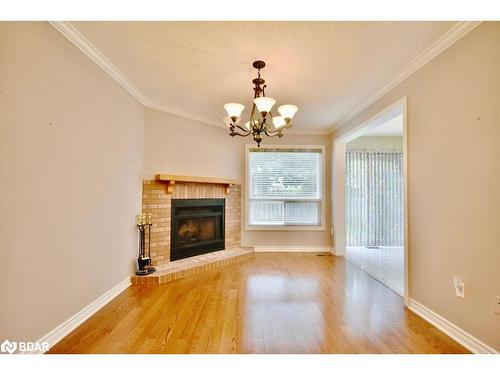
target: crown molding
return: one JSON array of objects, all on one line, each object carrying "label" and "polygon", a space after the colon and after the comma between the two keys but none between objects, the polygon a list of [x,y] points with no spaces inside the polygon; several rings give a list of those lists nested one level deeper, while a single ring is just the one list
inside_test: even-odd
[{"label": "crown molding", "polygon": [[138,101],[143,104],[147,101],[145,94],[140,90],[115,66],[87,39],[69,22],[65,21],[49,21],[50,24],[71,42],[96,64],[118,83]]},{"label": "crown molding", "polygon": [[[229,129],[224,123],[211,120],[205,117],[198,116],[191,113],[180,110],[163,104],[150,101],[146,101],[148,102],[144,103],[145,107],[168,113],[198,122],[209,125],[217,127],[224,129]],[[287,134],[308,135],[316,135],[321,136],[330,134],[329,130],[313,129],[297,129],[293,128],[285,130]]]},{"label": "crown molding", "polygon": [[[68,21],[48,21],[52,26],[70,41],[138,101],[146,107],[152,108],[157,110],[205,124],[218,127],[225,128],[223,123],[183,110],[155,101],[149,98],[136,86],[115,66],[87,39]],[[329,135],[343,126],[354,117],[396,86],[409,77],[452,45],[481,23],[476,21],[458,23],[432,45],[400,71],[390,82],[360,105],[343,117],[329,129],[322,130],[314,129],[291,129],[286,132],[289,134],[316,135]]]},{"label": "crown molding", "polygon": [[[49,21],[49,24],[52,26],[71,42],[97,65],[119,84],[131,95],[138,101],[146,107],[154,109],[174,115],[201,123],[222,128],[226,128],[225,124],[196,114],[195,113],[183,110],[161,103],[155,101],[148,97],[136,86],[114,65],[87,39],[68,21]],[[325,135],[329,134],[328,130],[319,130],[295,129],[287,133],[295,134]]]},{"label": "crown molding", "polygon": [[[157,102],[148,101],[144,103],[145,107],[167,113],[198,122],[227,130],[228,128],[224,123],[211,120],[205,117],[198,116],[191,113],[180,110]],[[293,128],[286,130],[286,134],[306,135],[310,135],[325,136],[330,135],[330,130],[314,129],[299,129]]]},{"label": "crown molding", "polygon": [[51,25],[71,42],[97,65],[102,69],[131,95],[142,104],[146,107],[155,109],[185,118],[206,124],[215,126],[224,127],[224,124],[202,117],[190,112],[181,110],[164,104],[155,102],[149,98],[136,86],[114,65],[87,39],[69,22],[65,21],[48,21]]},{"label": "crown molding", "polygon": [[205,124],[218,127],[224,128],[226,127],[224,123],[212,120],[202,116],[199,116],[191,112],[186,111],[182,110],[157,102],[151,100],[147,100],[142,104],[146,107],[181,117],[188,119]]},{"label": "crown molding", "polygon": [[331,132],[327,129],[324,130],[320,129],[300,129],[292,128],[286,130],[286,134],[307,135],[311,135],[326,136],[331,134]]},{"label": "crown molding", "polygon": [[479,21],[465,21],[459,22],[435,42],[408,64],[398,73],[382,88],[366,100],[343,117],[329,129],[330,134],[339,129],[361,112],[395,87],[415,73],[424,66],[430,62],[463,37],[482,23]]}]

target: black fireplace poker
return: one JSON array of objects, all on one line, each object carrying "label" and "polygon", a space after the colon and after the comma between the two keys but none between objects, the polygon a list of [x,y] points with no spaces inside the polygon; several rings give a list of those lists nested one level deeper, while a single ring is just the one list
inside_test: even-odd
[{"label": "black fireplace poker", "polygon": [[[137,216],[137,222],[136,222],[139,232],[139,255],[137,261],[137,268],[136,275],[141,276],[148,275],[156,271],[156,269],[151,263],[150,249],[151,245],[151,225],[152,227],[151,213],[147,214],[147,217],[145,213]],[[148,250],[146,255],[146,245],[145,241],[146,235],[146,231],[148,235]]]}]

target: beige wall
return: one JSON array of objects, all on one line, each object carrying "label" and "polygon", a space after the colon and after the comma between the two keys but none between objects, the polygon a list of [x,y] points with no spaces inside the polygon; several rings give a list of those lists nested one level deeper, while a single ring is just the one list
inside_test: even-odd
[{"label": "beige wall", "polygon": [[[198,176],[221,177],[236,179],[244,185],[245,163],[245,144],[252,144],[252,139],[237,137],[231,138],[226,129],[203,124],[153,109],[145,108],[145,129],[144,164],[145,178],[151,178],[157,173],[163,173]],[[330,143],[330,136],[286,134],[282,139],[272,138],[265,138],[264,143],[326,145],[326,171],[326,229],[319,231],[242,231],[242,245],[247,246],[281,246],[285,245],[301,246],[305,245],[316,246],[330,246]],[[244,197],[245,189],[243,185],[242,192]]]},{"label": "beige wall", "polygon": [[363,149],[386,150],[403,150],[403,136],[361,136],[346,144],[347,149]]},{"label": "beige wall", "polygon": [[0,188],[0,260],[0,342],[7,338],[14,340],[37,340],[130,275],[134,266],[136,236],[133,216],[140,211],[142,159],[143,155],[143,108],[96,65],[47,23],[2,23],[0,27]]},{"label": "beige wall", "polygon": [[[500,23],[484,23],[437,58],[361,113],[335,134],[335,138],[365,121],[405,95],[408,99],[408,163],[409,225],[409,296],[421,303],[496,349],[500,351],[500,317],[492,312],[492,296],[500,294],[500,63]],[[459,274],[466,282],[466,299],[456,298],[452,278]]]},{"label": "beige wall", "polygon": [[[226,131],[153,110],[145,109],[60,34],[46,23],[0,23],[0,227],[2,270],[0,274],[0,339],[36,340],[130,275],[134,267],[136,235],[133,216],[140,211],[141,181],[159,171],[176,174],[229,177],[244,181],[244,146],[250,139],[230,138]],[[410,297],[430,308],[500,351],[500,318],[492,313],[492,295],[500,293],[500,153],[500,49],[500,27],[498,23],[488,23],[481,26],[352,120],[338,135],[358,125],[404,95],[408,95],[408,113]],[[324,232],[242,232],[242,243],[247,245],[327,245],[331,242],[328,221]],[[279,144],[327,144],[327,221],[329,208],[331,137],[286,134]],[[466,283],[466,300],[454,297],[452,278],[461,275]]]}]

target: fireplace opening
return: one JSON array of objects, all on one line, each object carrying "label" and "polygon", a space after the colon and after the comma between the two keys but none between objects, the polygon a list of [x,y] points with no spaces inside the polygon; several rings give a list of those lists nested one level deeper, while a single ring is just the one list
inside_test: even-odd
[{"label": "fireplace opening", "polygon": [[170,260],[173,261],[210,252],[224,249],[224,213],[225,199],[172,199],[171,244]]}]

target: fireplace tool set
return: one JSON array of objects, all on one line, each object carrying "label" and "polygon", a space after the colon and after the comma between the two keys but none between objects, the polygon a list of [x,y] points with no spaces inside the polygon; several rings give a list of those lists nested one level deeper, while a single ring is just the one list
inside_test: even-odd
[{"label": "fireplace tool set", "polygon": [[[151,239],[151,229],[152,223],[151,212],[147,216],[144,212],[142,215],[137,215],[137,219],[136,223],[139,230],[139,256],[137,260],[138,270],[136,271],[136,275],[147,275],[152,273],[156,271],[155,267],[151,265],[150,249]],[[146,255],[146,231],[148,235],[148,250]]]}]

